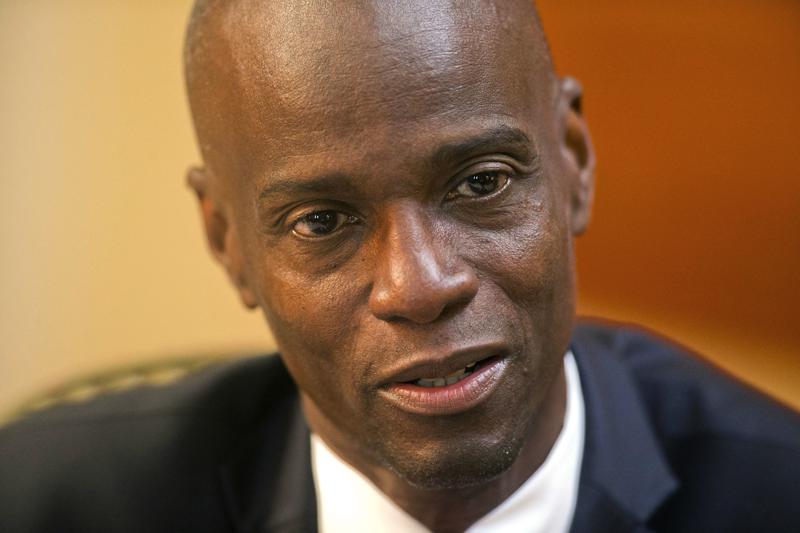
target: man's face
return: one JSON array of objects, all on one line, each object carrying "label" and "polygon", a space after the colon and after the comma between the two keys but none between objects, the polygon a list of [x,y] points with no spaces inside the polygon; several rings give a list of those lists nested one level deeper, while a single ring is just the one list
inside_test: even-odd
[{"label": "man's face", "polygon": [[414,8],[381,1],[372,7],[332,14],[319,6],[230,15],[225,21],[236,30],[224,52],[229,71],[210,97],[218,108],[212,118],[198,119],[198,129],[209,131],[203,151],[213,177],[226,183],[212,200],[226,219],[220,254],[247,301],[262,308],[290,371],[301,391],[310,426],[353,463],[387,467],[413,484],[424,487],[463,486],[494,477],[507,468],[542,423],[569,339],[574,308],[572,236],[577,232],[575,190],[579,170],[564,141],[567,105],[544,60],[529,19],[522,22],[481,1],[466,9],[427,1]]}]

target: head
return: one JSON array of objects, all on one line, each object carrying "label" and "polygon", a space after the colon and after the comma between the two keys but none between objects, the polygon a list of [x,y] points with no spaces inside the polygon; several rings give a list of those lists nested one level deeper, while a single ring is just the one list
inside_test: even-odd
[{"label": "head", "polygon": [[[208,0],[197,6],[188,34],[186,60],[188,95],[205,165],[190,171],[189,180],[199,199],[210,247],[247,307],[261,309],[301,394],[309,425],[358,468],[385,468],[418,487],[467,486],[495,477],[512,465],[522,448],[546,425],[574,316],[573,238],[584,231],[589,217],[594,160],[580,109],[581,90],[575,81],[556,77],[538,18],[531,0],[437,0],[371,1]],[[469,352],[503,363],[490,392],[466,408],[432,411],[406,405],[390,392],[397,380],[414,381],[414,369],[448,369]]]}]

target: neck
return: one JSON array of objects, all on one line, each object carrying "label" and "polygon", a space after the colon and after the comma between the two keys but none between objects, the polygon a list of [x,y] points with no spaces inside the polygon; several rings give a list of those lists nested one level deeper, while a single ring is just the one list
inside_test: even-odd
[{"label": "neck", "polygon": [[[363,473],[377,487],[407,513],[435,533],[455,533],[464,531],[503,502],[521,486],[543,464],[560,433],[564,422],[566,402],[566,381],[563,367],[551,387],[535,420],[530,421],[527,436],[518,456],[510,468],[498,476],[481,484],[463,488],[434,490],[415,487],[384,466],[361,459],[362,455],[348,452],[348,447],[315,424],[311,427],[338,456]],[[304,397],[304,408],[310,420],[319,420],[318,413],[309,416],[315,409],[309,399]]]}]

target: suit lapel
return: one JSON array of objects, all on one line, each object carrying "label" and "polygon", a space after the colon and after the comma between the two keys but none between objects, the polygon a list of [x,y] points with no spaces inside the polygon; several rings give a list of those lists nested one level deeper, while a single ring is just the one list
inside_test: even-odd
[{"label": "suit lapel", "polygon": [[573,533],[588,531],[647,531],[646,521],[678,486],[644,412],[643,401],[628,370],[610,344],[602,343],[589,331],[579,327],[575,333],[572,347],[579,369],[584,398],[586,417],[585,445],[577,506],[572,528]]},{"label": "suit lapel", "polygon": [[235,531],[242,533],[273,532],[278,533],[317,532],[316,498],[310,456],[309,430],[305,422],[296,394],[289,394],[271,408],[268,417],[241,441],[219,472],[225,500]]}]

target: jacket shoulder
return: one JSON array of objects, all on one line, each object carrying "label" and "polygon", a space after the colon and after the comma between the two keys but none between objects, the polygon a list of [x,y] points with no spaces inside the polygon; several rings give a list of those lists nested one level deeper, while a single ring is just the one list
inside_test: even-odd
[{"label": "jacket shoulder", "polygon": [[576,330],[574,341],[588,357],[613,358],[622,370],[630,376],[649,422],[678,483],[678,488],[656,515],[653,523],[659,530],[690,531],[747,531],[751,530],[796,531],[800,524],[800,511],[795,502],[800,483],[800,416],[794,411],[735,378],[683,347],[654,334],[635,328],[585,324]]},{"label": "jacket shoulder", "polygon": [[796,412],[714,365],[689,349],[659,335],[633,326],[611,326],[596,324],[582,324],[576,329],[575,340],[586,347],[589,353],[618,359],[631,375],[658,431],[669,438],[699,432],[734,438],[752,438],[764,443],[800,448],[800,415]]},{"label": "jacket shoulder", "polygon": [[4,531],[38,531],[61,530],[108,531],[143,530],[145,516],[148,524],[161,524],[164,530],[219,530],[226,519],[220,509],[216,466],[236,444],[238,436],[296,399],[295,388],[278,356],[267,356],[215,363],[168,385],[146,383],[118,392],[106,392],[84,402],[60,404],[21,418],[0,430],[0,528]]}]

